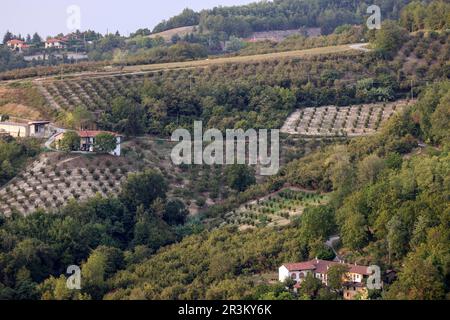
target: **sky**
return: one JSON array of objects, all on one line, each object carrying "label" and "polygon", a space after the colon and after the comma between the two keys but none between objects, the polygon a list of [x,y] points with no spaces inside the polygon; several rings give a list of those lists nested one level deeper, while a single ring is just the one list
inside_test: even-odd
[{"label": "sky", "polygon": [[2,0],[0,15],[0,35],[1,39],[7,30],[23,36],[37,32],[44,37],[61,33],[65,34],[72,31],[66,26],[70,16],[67,12],[68,7],[75,5],[80,8],[81,31],[90,29],[104,34],[108,31],[113,33],[117,30],[122,34],[128,35],[140,28],[147,28],[152,29],[157,23],[180,13],[184,8],[188,7],[197,11],[221,5],[224,6],[245,4],[255,2],[254,0],[166,0],[162,1],[148,0],[41,0],[37,1],[23,0]]}]

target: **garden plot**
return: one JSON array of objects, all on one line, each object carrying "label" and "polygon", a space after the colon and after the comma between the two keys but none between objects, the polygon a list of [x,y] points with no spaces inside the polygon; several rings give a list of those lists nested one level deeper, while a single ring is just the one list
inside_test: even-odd
[{"label": "garden plot", "polygon": [[395,114],[403,109],[408,105],[408,101],[404,100],[400,100],[395,102],[379,104],[368,104],[351,106],[345,107],[329,106],[313,108],[306,108],[298,110],[291,115],[286,121],[280,132],[291,134],[296,134],[304,136],[358,136],[372,134],[376,132],[381,126],[385,122]]},{"label": "garden plot", "polygon": [[282,190],[275,194],[270,195],[258,200],[252,201],[225,215],[225,224],[230,224],[239,226],[240,230],[258,227],[271,226],[280,226],[289,224],[292,218],[301,215],[307,206],[317,206],[328,202],[328,196],[311,192],[304,191],[293,188]]},{"label": "garden plot", "polygon": [[117,194],[128,173],[134,169],[126,159],[109,156],[88,156],[82,155],[78,156],[50,153],[43,155],[8,184],[0,190],[0,213],[9,216],[15,211],[25,215],[29,214],[40,208],[47,210],[64,206],[70,199],[85,200],[97,194],[104,196],[110,194]]}]

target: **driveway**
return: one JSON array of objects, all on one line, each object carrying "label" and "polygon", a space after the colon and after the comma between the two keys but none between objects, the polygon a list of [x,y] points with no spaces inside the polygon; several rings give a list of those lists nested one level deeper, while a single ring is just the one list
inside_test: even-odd
[{"label": "driveway", "polygon": [[356,44],[353,44],[348,46],[352,49],[357,50],[365,52],[369,52],[373,50],[370,49],[366,47],[370,44],[368,43],[360,43]]},{"label": "driveway", "polygon": [[48,149],[54,151],[59,151],[51,147],[52,143],[54,142],[56,137],[61,133],[67,132],[66,131],[66,129],[56,127],[52,127],[52,128],[55,133],[45,142],[44,146]]}]

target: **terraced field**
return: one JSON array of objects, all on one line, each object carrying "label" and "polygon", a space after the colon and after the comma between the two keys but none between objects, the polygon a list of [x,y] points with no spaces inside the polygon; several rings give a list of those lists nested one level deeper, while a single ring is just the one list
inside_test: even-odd
[{"label": "terraced field", "polygon": [[301,215],[307,206],[315,206],[328,203],[328,195],[319,194],[300,190],[293,188],[288,188],[271,195],[265,197],[248,203],[233,211],[225,215],[225,224],[237,225],[242,230],[258,227],[271,226],[279,226],[289,224],[292,218]]},{"label": "terraced field", "polygon": [[[164,72],[171,71],[175,80],[180,77],[194,77],[202,72],[204,68],[221,65],[246,63],[245,64],[259,63],[265,61],[279,61],[284,59],[305,58],[313,56],[360,51],[349,45],[343,45],[308,49],[246,56],[226,57],[211,59],[181,62],[131,66],[120,68],[112,68],[110,72],[90,73],[65,75],[64,81],[54,77],[35,80],[34,83],[46,98],[49,105],[56,109],[63,109],[70,110],[77,106],[84,106],[93,111],[103,110],[114,96],[121,95],[136,89],[146,79],[155,79]],[[195,70],[188,75],[182,72]]]},{"label": "terraced field", "polygon": [[71,199],[84,200],[97,194],[105,196],[110,193],[117,194],[128,173],[135,169],[125,159],[107,156],[81,156],[49,153],[43,155],[33,163],[8,184],[0,190],[0,211],[8,216],[14,211],[26,215],[31,213],[40,208],[48,209],[61,207]]},{"label": "terraced field", "polygon": [[314,108],[307,108],[298,110],[291,115],[286,121],[281,130],[281,132],[289,134],[296,134],[304,136],[360,136],[375,133],[380,127],[385,122],[396,113],[408,106],[409,102],[405,100],[399,100],[399,101],[387,103],[358,105],[345,107],[329,106]]},{"label": "terraced field", "polygon": [[43,94],[47,99],[49,103],[59,109],[71,110],[78,106],[86,107],[88,110],[93,111],[103,110],[109,105],[109,101],[116,95],[126,95],[130,90],[130,88],[134,88],[146,79],[150,78],[154,75],[150,73],[145,75],[141,74],[111,76],[103,77],[78,79],[62,81],[49,81],[41,83],[39,81],[38,86]]}]

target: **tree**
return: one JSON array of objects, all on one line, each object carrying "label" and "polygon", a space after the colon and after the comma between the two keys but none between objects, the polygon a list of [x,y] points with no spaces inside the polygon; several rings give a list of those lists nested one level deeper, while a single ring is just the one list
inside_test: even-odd
[{"label": "tree", "polygon": [[409,254],[404,265],[397,281],[392,284],[385,296],[386,299],[411,300],[434,300],[445,299],[444,279],[437,268],[430,259],[424,259],[423,255],[420,251],[416,251]]},{"label": "tree", "polygon": [[141,205],[143,205],[145,209],[149,209],[154,201],[158,198],[165,199],[168,188],[167,184],[163,176],[158,172],[152,169],[150,169],[141,173],[129,175],[128,179],[122,190],[121,197],[126,204],[131,208],[136,208]]},{"label": "tree", "polygon": [[361,185],[369,184],[374,183],[379,174],[382,172],[385,167],[385,161],[376,155],[374,154],[368,156],[362,160],[358,164],[358,179]]},{"label": "tree", "polygon": [[189,212],[186,208],[183,202],[179,200],[172,200],[167,203],[166,206],[163,217],[164,221],[170,225],[181,225],[185,223],[186,219],[189,214]]},{"label": "tree", "polygon": [[319,238],[326,239],[335,231],[336,227],[334,217],[334,213],[333,209],[329,206],[319,206],[317,207],[310,207],[306,208],[301,218],[301,225],[300,232],[303,239],[308,242],[311,242]]},{"label": "tree", "polygon": [[38,33],[34,33],[32,39],[33,40],[31,40],[34,45],[39,47],[40,46],[42,42],[42,38],[41,37]]},{"label": "tree", "polygon": [[389,256],[389,262],[391,262],[391,258],[395,258],[397,259],[402,258],[404,254],[407,249],[407,235],[408,237],[407,231],[404,226],[400,218],[395,215],[388,223],[386,227],[388,232],[387,236]]},{"label": "tree", "polygon": [[85,107],[76,107],[73,112],[68,112],[65,117],[65,124],[69,127],[75,129],[84,129],[89,126],[92,122],[93,120],[93,116],[91,112]]},{"label": "tree", "polygon": [[232,52],[241,50],[244,46],[244,42],[239,38],[232,36],[231,36],[229,41],[227,44],[226,48],[228,51],[232,51]]},{"label": "tree", "polygon": [[14,35],[9,31],[8,30],[4,36],[3,40],[3,44],[6,45],[7,42],[14,39]]},{"label": "tree", "polygon": [[246,190],[250,186],[256,182],[254,169],[246,165],[239,165],[235,164],[228,167],[227,168],[225,173],[228,185],[233,189],[237,191],[242,192]]},{"label": "tree", "polygon": [[327,283],[328,287],[336,292],[340,292],[342,288],[343,282],[345,281],[345,277],[349,270],[349,266],[342,264],[335,264],[337,265],[333,265],[328,269],[327,276]]},{"label": "tree", "polygon": [[318,292],[322,287],[322,282],[321,280],[314,277],[312,273],[308,273],[305,279],[302,281],[299,292],[299,295],[302,296],[306,295],[307,296],[311,299],[313,299],[317,296]]},{"label": "tree", "polygon": [[80,149],[80,137],[77,132],[73,131],[68,131],[64,133],[63,137],[59,142],[59,149],[66,152],[76,151]]},{"label": "tree", "polygon": [[403,44],[406,38],[406,31],[402,28],[395,22],[391,20],[387,20],[383,22],[381,29],[376,32],[374,43],[373,43],[377,52],[384,57],[393,57],[397,51]]},{"label": "tree", "polygon": [[107,154],[110,153],[116,149],[117,145],[117,139],[115,135],[114,134],[106,133],[99,133],[95,138],[95,143],[94,148],[96,152]]},{"label": "tree", "polygon": [[15,172],[14,168],[11,164],[9,160],[5,160],[1,163],[0,170],[0,181],[6,181],[13,177]]}]

